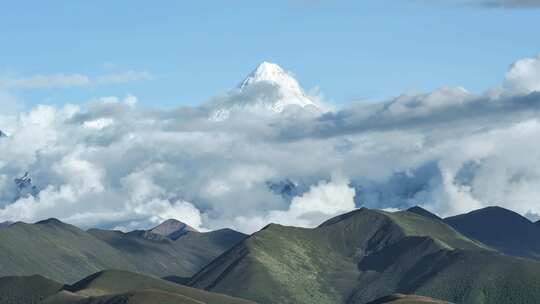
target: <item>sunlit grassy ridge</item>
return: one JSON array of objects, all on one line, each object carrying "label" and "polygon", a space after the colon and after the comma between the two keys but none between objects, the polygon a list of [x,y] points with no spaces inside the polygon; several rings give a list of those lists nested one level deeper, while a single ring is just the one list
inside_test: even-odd
[{"label": "sunlit grassy ridge", "polygon": [[[534,286],[540,277],[540,264],[532,261],[503,256],[488,247],[461,234],[438,219],[409,212],[391,213],[365,209],[361,209],[332,219],[313,229],[307,229],[270,225],[237,246],[207,266],[192,279],[191,286],[229,294],[264,303],[367,303],[382,296],[398,292],[416,293],[461,303],[489,304],[498,303],[540,303],[540,291]],[[516,276],[519,280],[504,278]],[[522,288],[530,288],[522,292]]]}]

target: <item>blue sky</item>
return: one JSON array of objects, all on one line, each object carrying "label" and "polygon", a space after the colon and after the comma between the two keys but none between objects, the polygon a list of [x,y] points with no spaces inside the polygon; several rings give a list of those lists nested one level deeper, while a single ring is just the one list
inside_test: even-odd
[{"label": "blue sky", "polygon": [[326,97],[340,104],[358,100],[374,100],[383,99],[411,90],[429,91],[444,85],[461,85],[476,93],[500,84],[509,65],[520,58],[532,56],[540,52],[540,41],[537,37],[539,9],[495,9],[456,5],[452,6],[412,0],[372,1],[202,1],[160,1],[158,5],[143,1],[33,1],[1,2],[0,7],[0,79],[26,79],[37,75],[80,74],[96,79],[105,75],[143,75],[139,81],[121,81],[115,84],[81,85],[70,87],[14,88],[9,92],[28,105],[77,103],[101,96],[133,94],[138,97],[141,105],[157,107],[169,107],[198,104],[234,86],[262,60],[274,61],[294,73],[306,89],[318,86]]}]

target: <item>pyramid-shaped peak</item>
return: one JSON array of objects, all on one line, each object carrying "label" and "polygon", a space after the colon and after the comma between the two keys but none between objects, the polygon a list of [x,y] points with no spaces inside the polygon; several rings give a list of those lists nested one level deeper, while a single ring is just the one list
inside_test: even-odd
[{"label": "pyramid-shaped peak", "polygon": [[304,95],[303,91],[297,81],[293,76],[278,65],[270,62],[264,61],[257,68],[251,72],[248,76],[240,85],[240,90],[252,84],[265,81],[270,82],[276,84],[285,89],[290,90],[299,95]]},{"label": "pyramid-shaped peak", "polygon": [[168,219],[157,226],[147,231],[147,232],[158,235],[175,239],[184,234],[188,232],[197,232],[197,230],[190,226],[182,222],[175,219]]},{"label": "pyramid-shaped peak", "polygon": [[255,72],[261,74],[284,73],[282,72],[284,72],[283,68],[282,68],[277,64],[266,61],[264,61],[256,68]]},{"label": "pyramid-shaped peak", "polygon": [[413,213],[430,218],[441,220],[441,218],[435,214],[419,206],[414,206],[412,207],[407,209],[406,211]]},{"label": "pyramid-shaped peak", "polygon": [[55,218],[47,218],[49,219],[42,220],[35,223],[35,224],[40,225],[65,225],[65,223],[61,222],[59,219]]}]

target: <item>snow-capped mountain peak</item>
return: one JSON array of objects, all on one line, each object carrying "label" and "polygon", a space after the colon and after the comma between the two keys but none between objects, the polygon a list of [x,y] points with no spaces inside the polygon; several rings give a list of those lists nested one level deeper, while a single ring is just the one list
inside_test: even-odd
[{"label": "snow-capped mountain peak", "polygon": [[292,74],[286,71],[278,65],[270,62],[264,61],[240,84],[239,89],[244,90],[248,88],[251,85],[263,82],[270,83],[277,86],[282,96],[279,100],[276,100],[275,107],[271,108],[276,112],[280,112],[283,111],[284,107],[288,105],[297,105],[303,107],[310,105],[316,105],[305,93],[296,79],[292,75]]},{"label": "snow-capped mountain peak", "polygon": [[307,95],[293,75],[276,64],[266,61],[262,63],[245,78],[231,94],[228,99],[217,104],[214,104],[214,109],[211,120],[220,121],[228,118],[231,111],[248,111],[263,114],[271,114],[280,113],[290,106],[296,106],[302,108],[309,107],[315,111],[320,111],[321,107],[315,102],[313,98]]},{"label": "snow-capped mountain peak", "polygon": [[303,91],[299,84],[293,76],[278,65],[276,64],[264,61],[240,84],[239,88],[243,89],[252,84],[257,83],[264,81],[272,83],[291,91],[299,95],[304,95]]}]

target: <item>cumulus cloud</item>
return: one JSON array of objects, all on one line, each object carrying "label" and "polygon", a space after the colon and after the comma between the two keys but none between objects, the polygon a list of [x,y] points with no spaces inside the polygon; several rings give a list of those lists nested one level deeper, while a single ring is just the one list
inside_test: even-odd
[{"label": "cumulus cloud", "polygon": [[253,231],[268,223],[276,223],[286,225],[309,227],[315,227],[330,217],[338,215],[355,209],[355,200],[356,190],[349,185],[349,181],[341,178],[335,178],[329,181],[321,181],[315,185],[311,186],[307,192],[293,198],[287,210],[272,210],[263,216],[247,217],[240,215],[235,218],[236,226]]},{"label": "cumulus cloud", "polygon": [[[0,220],[35,221],[54,216],[80,226],[129,229],[148,228],[169,217],[178,219],[200,229],[230,227],[251,233],[271,222],[308,227],[314,227],[327,218],[362,206],[395,210],[419,204],[445,217],[496,203],[535,218],[540,214],[540,206],[536,202],[540,187],[540,148],[534,139],[540,138],[540,94],[534,85],[539,71],[538,58],[521,59],[510,67],[505,81],[495,94],[474,94],[461,87],[445,87],[428,93],[406,94],[380,103],[356,104],[323,114],[293,107],[275,115],[264,115],[238,107],[225,119],[213,121],[214,103],[168,110],[139,108],[135,96],[98,98],[83,105],[38,106],[16,115],[0,115],[0,127],[9,129],[9,137],[0,137]],[[219,97],[219,105],[248,103],[251,95],[268,100],[276,97],[272,87],[261,85],[259,91],[240,96],[236,93]],[[23,176],[28,171],[39,194],[33,195],[16,187],[14,179]]]},{"label": "cumulus cloud", "polygon": [[525,58],[517,61],[513,64],[511,66],[505,77],[505,86],[509,89],[521,93],[540,92],[540,54],[536,58]]},{"label": "cumulus cloud", "polygon": [[92,77],[84,74],[57,74],[35,75],[27,77],[17,78],[7,78],[9,77],[0,78],[0,88],[9,89],[30,89],[53,88],[66,88],[107,85],[119,84],[152,79],[154,77],[149,72],[143,71],[128,71],[124,72],[101,75],[96,77]]}]

